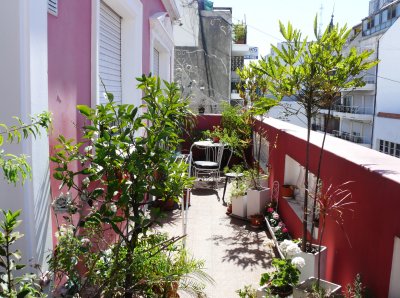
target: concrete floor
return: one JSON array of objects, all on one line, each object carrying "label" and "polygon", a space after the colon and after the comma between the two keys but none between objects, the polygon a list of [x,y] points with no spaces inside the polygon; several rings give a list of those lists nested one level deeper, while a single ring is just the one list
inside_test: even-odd
[{"label": "concrete floor", "polygon": [[[207,285],[206,291],[207,297],[224,298],[239,297],[235,291],[249,284],[257,289],[261,273],[270,271],[271,261],[275,254],[269,243],[266,228],[258,229],[251,228],[247,221],[234,218],[226,215],[226,207],[222,203],[223,183],[219,183],[219,190],[198,188],[192,190],[191,203],[188,215],[187,238],[186,242],[188,250],[195,258],[205,260],[206,271],[215,281],[215,285]],[[166,231],[172,236],[182,235],[182,219],[180,210],[175,210],[169,213],[170,217],[163,226],[162,230]],[[224,200],[230,196],[228,189]],[[180,297],[188,297],[183,292]],[[197,185],[201,187],[206,185]]]}]

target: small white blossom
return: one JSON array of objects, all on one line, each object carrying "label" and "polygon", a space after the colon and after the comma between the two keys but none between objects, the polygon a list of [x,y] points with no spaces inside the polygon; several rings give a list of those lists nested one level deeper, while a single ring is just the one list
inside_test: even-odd
[{"label": "small white blossom", "polygon": [[305,266],[305,262],[304,258],[300,257],[296,257],[292,259],[291,263],[297,267],[299,269],[304,267]]},{"label": "small white blossom", "polygon": [[90,153],[91,152],[93,147],[91,146],[87,146],[84,148],[84,152],[86,153]]},{"label": "small white blossom", "polygon": [[87,238],[82,238],[81,241],[82,245],[85,246],[89,245],[91,241]]},{"label": "small white blossom", "polygon": [[117,211],[117,206],[116,205],[112,203],[111,205],[110,203],[110,210],[114,213],[118,212]]},{"label": "small white blossom", "polygon": [[83,202],[87,202],[89,199],[88,192],[85,190],[83,190],[80,196],[80,198]]},{"label": "small white blossom", "polygon": [[85,177],[82,181],[82,184],[86,187],[89,185],[90,181],[89,177]]},{"label": "small white blossom", "polygon": [[287,247],[291,245],[292,243],[293,245],[293,241],[285,239],[286,240],[284,240],[280,243],[279,248],[282,250],[280,251],[286,252]]},{"label": "small white blossom", "polygon": [[286,250],[286,255],[289,257],[294,256],[300,253],[301,250],[300,249],[297,244],[293,243],[293,244],[287,247]]}]

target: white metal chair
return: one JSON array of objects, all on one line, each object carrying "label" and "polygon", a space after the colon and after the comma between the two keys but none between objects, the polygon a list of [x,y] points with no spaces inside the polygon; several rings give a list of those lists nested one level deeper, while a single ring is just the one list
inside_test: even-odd
[{"label": "white metal chair", "polygon": [[[221,162],[225,146],[221,143],[213,143],[209,141],[200,141],[193,143],[190,150],[192,155],[193,164],[192,165],[193,172],[196,179],[203,178],[207,179],[208,178],[212,179],[215,183],[218,189],[218,181],[220,177],[220,170]],[[193,148],[200,150],[204,159],[200,160],[195,160],[193,156]]]}]

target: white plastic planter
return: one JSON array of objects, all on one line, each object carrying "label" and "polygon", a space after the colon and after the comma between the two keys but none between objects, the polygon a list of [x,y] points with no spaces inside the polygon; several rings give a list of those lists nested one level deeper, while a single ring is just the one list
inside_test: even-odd
[{"label": "white plastic planter", "polygon": [[240,196],[236,197],[232,197],[231,199],[232,205],[232,214],[236,216],[246,218],[247,214],[247,197],[245,196]]},{"label": "white plastic planter", "polygon": [[[318,276],[318,258],[319,254],[318,252],[314,254],[310,253],[301,252],[299,255],[300,257],[304,258],[305,262],[305,266],[299,270],[301,271],[300,277],[299,281],[304,281],[311,277]],[[325,269],[327,252],[327,248],[323,245],[321,248],[321,265],[320,276],[322,279],[325,278]],[[317,245],[313,245],[314,248],[318,250],[318,246]]]},{"label": "white plastic planter", "polygon": [[[311,292],[313,284],[317,283],[317,279],[318,278],[312,277],[302,282],[298,285],[294,287],[293,292],[293,297],[296,298],[307,298],[309,293]],[[320,287],[334,295],[335,294],[340,294],[341,286],[328,281],[326,281],[322,279],[320,279]]]},{"label": "white plastic planter", "polygon": [[264,188],[266,189],[260,190],[262,191],[249,189],[247,192],[247,216],[250,217],[251,215],[258,214],[263,214],[265,209],[266,204],[271,201],[271,195],[270,188]]}]

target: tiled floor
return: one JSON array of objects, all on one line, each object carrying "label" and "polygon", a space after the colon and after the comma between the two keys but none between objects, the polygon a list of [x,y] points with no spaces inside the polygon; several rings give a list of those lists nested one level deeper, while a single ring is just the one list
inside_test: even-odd
[{"label": "tiled floor", "polygon": [[[205,260],[206,272],[214,278],[216,285],[207,285],[206,292],[208,297],[219,298],[239,297],[234,291],[250,284],[257,288],[261,273],[268,271],[271,260],[274,255],[272,248],[265,245],[264,240],[268,239],[265,229],[259,230],[251,228],[249,223],[226,215],[226,209],[221,200],[223,189],[222,182],[218,191],[210,189],[196,189],[192,190],[191,204],[188,215],[187,238],[187,247],[195,258]],[[182,235],[182,219],[180,210],[176,210],[170,213],[171,217],[163,227],[171,236]],[[187,297],[182,293],[180,297]],[[228,190],[225,199],[229,196]]]}]

